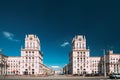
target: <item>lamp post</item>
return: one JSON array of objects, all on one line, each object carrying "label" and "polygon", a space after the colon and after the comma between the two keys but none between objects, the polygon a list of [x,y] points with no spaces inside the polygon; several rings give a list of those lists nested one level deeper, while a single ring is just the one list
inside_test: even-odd
[{"label": "lamp post", "polygon": [[119,70],[120,66],[120,58],[118,61],[118,73],[120,73],[120,68]]},{"label": "lamp post", "polygon": [[66,63],[66,75],[68,75],[68,67]]},{"label": "lamp post", "polygon": [[104,77],[106,77],[106,63],[105,56],[106,58],[105,54],[105,50],[103,50],[104,56]]}]

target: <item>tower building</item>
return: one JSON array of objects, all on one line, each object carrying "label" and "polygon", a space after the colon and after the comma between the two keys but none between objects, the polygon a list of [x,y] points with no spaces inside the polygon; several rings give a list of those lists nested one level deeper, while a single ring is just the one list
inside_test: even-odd
[{"label": "tower building", "polygon": [[[105,67],[106,69],[107,76],[108,75],[112,73],[120,73],[120,54],[117,53],[113,54],[113,51],[107,51],[109,52],[105,55],[105,59],[104,56],[99,57],[93,56],[91,58],[90,54],[90,50],[86,48],[86,40],[85,36],[81,35],[78,35],[74,37],[72,41],[72,50],[69,55],[69,62],[68,64],[64,66],[63,71],[64,74],[80,75],[103,75],[105,72]],[[106,65],[106,66],[104,65],[105,63]]]},{"label": "tower building", "polygon": [[86,40],[85,36],[79,35],[77,37],[76,35],[74,39],[73,37],[72,44],[72,50],[70,54],[69,61],[69,65],[70,65],[69,69],[69,73],[72,74],[79,74],[77,75],[83,74],[90,73],[90,69],[89,58],[89,49],[86,48]]},{"label": "tower building", "polygon": [[43,64],[43,58],[42,54],[40,50],[40,41],[36,35],[29,34],[31,35],[26,35],[25,42],[25,48],[21,49],[21,70],[20,74],[42,74],[43,72],[42,66]]},{"label": "tower building", "polygon": [[[39,75],[37,76],[42,75],[50,74],[52,73],[52,69],[48,68],[47,66],[43,64],[43,54],[41,52],[40,40],[39,39],[36,35],[30,34],[28,35],[26,35],[25,40],[25,47],[23,48],[21,48],[21,56],[5,56],[2,54],[1,53],[0,58],[1,64],[0,65],[3,67],[0,67],[0,69],[3,71],[1,71],[0,75],[4,74],[5,75]],[[3,68],[5,70],[2,70]]]}]

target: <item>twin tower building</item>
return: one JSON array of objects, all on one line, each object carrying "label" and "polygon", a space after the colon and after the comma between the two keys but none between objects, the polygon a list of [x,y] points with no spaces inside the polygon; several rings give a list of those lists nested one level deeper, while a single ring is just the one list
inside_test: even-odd
[{"label": "twin tower building", "polygon": [[[69,56],[69,64],[68,64],[63,68],[63,72],[66,74],[73,74],[71,75],[78,74],[78,75],[85,74],[103,74],[104,72],[105,67],[104,65],[104,61],[107,61],[105,62],[106,66],[106,73],[108,74],[114,72],[120,73],[120,54],[113,54],[113,51],[109,51],[106,55],[105,60],[104,57],[90,57],[90,50],[86,48],[86,40],[85,36],[81,35],[78,35],[74,37],[72,41],[72,48],[71,52]],[[52,72],[52,70],[45,65],[43,63],[43,54],[41,52],[40,40],[39,39],[36,35],[30,34],[25,36],[25,47],[23,48],[21,48],[21,56],[15,57],[6,57],[6,61],[8,61],[4,64],[8,65],[1,68],[0,69],[3,70],[0,74],[5,74],[12,75],[10,74],[27,75],[36,75],[51,74]]]}]

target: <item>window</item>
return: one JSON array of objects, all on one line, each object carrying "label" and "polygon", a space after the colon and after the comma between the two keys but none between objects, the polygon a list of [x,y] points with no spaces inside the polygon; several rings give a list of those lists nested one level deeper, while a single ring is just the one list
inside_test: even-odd
[{"label": "window", "polygon": [[80,67],[81,69],[82,71],[82,66]]},{"label": "window", "polygon": [[81,57],[81,61],[82,63],[82,59]]},{"label": "window", "polygon": [[83,52],[84,54],[86,53],[84,52]]},{"label": "window", "polygon": [[31,58],[34,59],[34,57]]},{"label": "window", "polygon": [[24,65],[27,67],[27,64]]},{"label": "window", "polygon": [[79,58],[77,58],[77,62],[79,62]]},{"label": "window", "polygon": [[77,64],[77,67],[79,67],[79,64]]},{"label": "window", "polygon": [[85,68],[85,63],[84,66]]},{"label": "window", "polygon": [[79,38],[79,41],[81,41],[81,38]]},{"label": "window", "polygon": [[85,61],[85,58],[84,59]]},{"label": "window", "polygon": [[79,69],[77,69],[77,73],[79,74]]},{"label": "window", "polygon": [[78,57],[79,56],[79,52],[77,52]]}]

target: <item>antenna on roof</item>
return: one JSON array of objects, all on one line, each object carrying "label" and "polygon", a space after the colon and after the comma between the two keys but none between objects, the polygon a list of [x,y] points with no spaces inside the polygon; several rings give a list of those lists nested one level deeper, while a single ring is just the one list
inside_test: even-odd
[{"label": "antenna on roof", "polygon": [[21,49],[22,51],[23,47],[21,44]]},{"label": "antenna on roof", "polygon": [[2,50],[0,47],[0,52],[1,54]]},{"label": "antenna on roof", "polygon": [[0,48],[0,53],[2,50],[2,48]]}]

